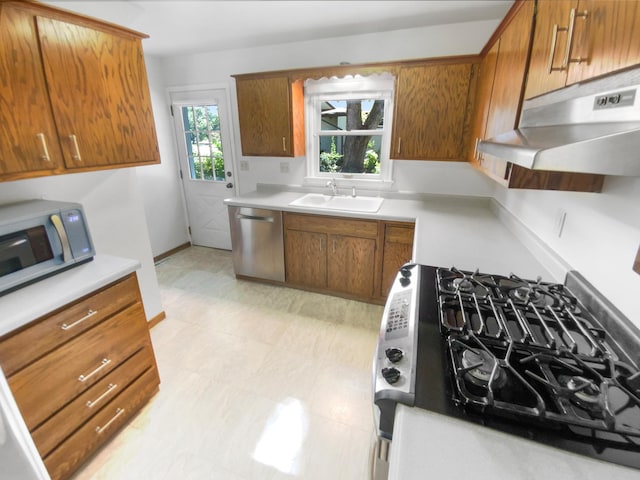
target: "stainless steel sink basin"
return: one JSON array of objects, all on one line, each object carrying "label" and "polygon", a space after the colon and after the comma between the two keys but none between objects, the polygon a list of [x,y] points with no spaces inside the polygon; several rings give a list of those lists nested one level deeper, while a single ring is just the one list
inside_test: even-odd
[{"label": "stainless steel sink basin", "polygon": [[322,209],[373,213],[378,211],[385,199],[378,197],[357,196],[355,197],[344,195],[328,195],[316,193],[310,193],[304,195],[288,204],[294,206]]}]

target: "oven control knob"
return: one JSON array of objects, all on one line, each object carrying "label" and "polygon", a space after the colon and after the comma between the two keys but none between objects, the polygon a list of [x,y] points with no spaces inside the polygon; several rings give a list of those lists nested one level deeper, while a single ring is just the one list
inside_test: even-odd
[{"label": "oven control knob", "polygon": [[382,370],[382,374],[384,378],[389,384],[393,384],[397,382],[400,378],[400,371],[397,369],[392,367],[390,368],[383,368]]},{"label": "oven control knob", "polygon": [[386,357],[393,363],[398,363],[403,357],[403,351],[397,348],[386,348],[385,353]]},{"label": "oven control knob", "polygon": [[411,271],[409,267],[405,266],[404,266],[400,268],[400,272],[403,277],[407,278],[411,276]]},{"label": "oven control knob", "polygon": [[406,287],[411,283],[410,279],[404,276],[400,278],[399,281],[401,285],[401,286]]}]

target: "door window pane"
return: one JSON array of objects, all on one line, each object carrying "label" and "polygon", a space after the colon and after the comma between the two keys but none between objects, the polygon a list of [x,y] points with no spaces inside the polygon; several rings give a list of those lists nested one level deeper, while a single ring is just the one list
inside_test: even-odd
[{"label": "door window pane", "polygon": [[225,181],[225,175],[224,160],[220,127],[220,122],[217,105],[191,105],[182,107],[182,116],[184,125],[185,137],[190,178],[196,180]]}]

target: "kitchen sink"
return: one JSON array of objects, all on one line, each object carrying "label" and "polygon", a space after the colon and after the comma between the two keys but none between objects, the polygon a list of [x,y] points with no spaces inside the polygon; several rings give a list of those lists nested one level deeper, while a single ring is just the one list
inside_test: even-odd
[{"label": "kitchen sink", "polygon": [[308,193],[288,204],[294,206],[324,209],[373,213],[378,211],[385,199],[378,197],[357,196],[355,197],[347,195],[328,195],[316,193]]}]

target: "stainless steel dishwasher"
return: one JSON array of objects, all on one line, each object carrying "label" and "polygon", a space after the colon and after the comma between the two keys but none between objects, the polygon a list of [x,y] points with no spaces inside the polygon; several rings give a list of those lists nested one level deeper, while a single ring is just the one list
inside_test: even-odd
[{"label": "stainless steel dishwasher", "polygon": [[232,245],[232,254],[234,269],[237,276],[245,276],[284,282],[285,276],[282,211],[246,207],[228,206]]}]

